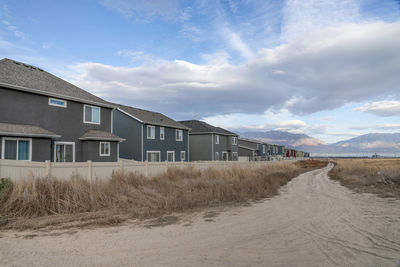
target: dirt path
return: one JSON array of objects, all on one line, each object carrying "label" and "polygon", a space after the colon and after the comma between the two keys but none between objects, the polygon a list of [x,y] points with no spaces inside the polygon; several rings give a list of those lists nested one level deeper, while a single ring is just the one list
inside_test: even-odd
[{"label": "dirt path", "polygon": [[34,265],[47,266],[77,266],[81,265],[112,266],[122,265],[131,266],[396,266],[400,259],[400,201],[378,198],[373,195],[353,193],[327,177],[329,166],[323,169],[310,172],[299,176],[282,189],[281,195],[247,207],[232,208],[220,213],[211,211],[182,216],[183,220],[178,224],[149,228],[132,224],[115,227],[80,230],[76,233],[56,236],[41,236],[28,239],[21,236],[29,233],[12,232],[1,233],[0,244],[0,265],[30,266]]}]

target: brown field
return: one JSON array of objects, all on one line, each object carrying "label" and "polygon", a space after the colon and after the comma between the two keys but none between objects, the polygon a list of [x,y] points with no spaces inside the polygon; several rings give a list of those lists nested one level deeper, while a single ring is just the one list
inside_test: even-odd
[{"label": "brown field", "polygon": [[375,193],[382,197],[393,197],[400,198],[400,159],[345,159],[341,160],[335,160],[334,164],[335,164],[334,168],[329,172],[330,179],[338,180],[343,185],[357,192],[368,193]]},{"label": "brown field", "polygon": [[115,224],[131,218],[148,218],[178,212],[230,203],[241,203],[277,195],[279,188],[301,173],[324,167],[328,164],[323,161],[308,160],[296,162],[281,162],[274,164],[270,164],[257,168],[233,168],[224,170],[210,169],[203,171],[199,171],[192,168],[178,169],[170,169],[163,174],[152,179],[148,179],[141,175],[132,173],[118,173],[108,180],[96,181],[91,183],[80,177],[72,177],[68,180],[40,178],[22,180],[14,184],[3,180],[0,187],[0,228],[7,229],[41,228],[46,226],[61,227],[67,227],[97,224]]}]

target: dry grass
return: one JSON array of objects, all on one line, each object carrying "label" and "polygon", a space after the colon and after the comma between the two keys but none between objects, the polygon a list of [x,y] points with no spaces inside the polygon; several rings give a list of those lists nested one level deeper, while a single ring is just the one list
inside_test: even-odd
[{"label": "dry grass", "polygon": [[333,179],[340,181],[341,184],[357,192],[375,193],[383,197],[395,197],[400,198],[400,159],[347,159],[343,160],[335,160],[335,167],[330,171],[329,176]]},{"label": "dry grass", "polygon": [[265,165],[258,168],[243,168],[233,167],[225,170],[215,169],[208,169],[204,171],[199,171],[192,168],[176,169],[170,169],[158,177],[148,179],[141,175],[133,173],[119,173],[107,180],[101,180],[91,183],[80,177],[72,177],[67,180],[40,178],[23,180],[4,188],[0,192],[0,227],[7,228],[41,227],[69,222],[79,221],[83,224],[116,224],[128,218],[147,218],[199,208],[228,203],[240,203],[276,195],[280,187],[301,173],[318,168],[326,166],[327,162],[309,160],[295,163],[285,162]]}]

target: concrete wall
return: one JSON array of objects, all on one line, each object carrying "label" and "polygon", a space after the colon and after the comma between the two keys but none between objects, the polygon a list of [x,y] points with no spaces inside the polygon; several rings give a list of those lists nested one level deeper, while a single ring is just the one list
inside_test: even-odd
[{"label": "concrete wall", "polygon": [[[33,94],[0,87],[0,122],[7,123],[26,124],[38,126],[62,136],[56,141],[75,142],[75,161],[83,161],[82,155],[82,143],[79,139],[83,134],[89,130],[98,130],[111,132],[111,108],[100,107],[100,125],[83,123],[84,105],[85,104],[67,100],[67,108],[52,106],[48,104],[49,100],[48,96]],[[86,158],[91,158],[97,155],[86,155]],[[51,154],[51,159],[55,158]],[[51,152],[53,155],[53,148]]]}]

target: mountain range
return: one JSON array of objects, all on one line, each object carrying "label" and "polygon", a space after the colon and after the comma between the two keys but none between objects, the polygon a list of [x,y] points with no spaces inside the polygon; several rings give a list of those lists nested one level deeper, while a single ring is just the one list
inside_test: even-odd
[{"label": "mountain range", "polygon": [[315,155],[320,154],[351,154],[355,155],[360,154],[379,154],[392,155],[396,153],[400,153],[400,133],[372,133],[363,135],[334,143],[328,144],[316,138],[303,134],[298,134],[282,131],[269,131],[265,132],[246,132],[239,134],[242,137],[261,140],[265,142],[276,144],[280,144],[300,150],[311,152]]}]

